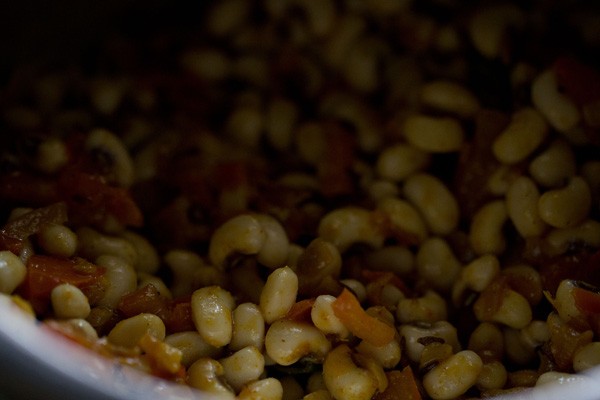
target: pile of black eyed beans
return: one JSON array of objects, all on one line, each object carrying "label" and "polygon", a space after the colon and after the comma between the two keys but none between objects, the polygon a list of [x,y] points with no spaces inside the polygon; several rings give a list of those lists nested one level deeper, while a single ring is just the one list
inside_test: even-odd
[{"label": "pile of black eyed beans", "polygon": [[204,7],[192,26],[160,29],[111,39],[72,65],[29,65],[13,69],[0,93],[0,208],[4,224],[0,234],[0,292],[53,329],[99,353],[152,374],[229,399],[383,400],[400,398],[467,399],[511,393],[558,380],[600,364],[600,72],[593,56],[600,50],[599,11],[587,2],[488,3],[468,8],[459,1],[353,0],[224,0]]}]

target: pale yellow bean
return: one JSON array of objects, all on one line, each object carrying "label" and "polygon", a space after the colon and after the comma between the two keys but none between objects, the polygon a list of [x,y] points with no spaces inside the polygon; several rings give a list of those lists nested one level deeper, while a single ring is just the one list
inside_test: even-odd
[{"label": "pale yellow bean", "polygon": [[516,329],[521,329],[528,325],[532,319],[532,310],[528,301],[519,293],[511,289],[502,290],[502,298],[498,300],[501,304],[493,314],[489,316],[484,303],[479,299],[474,303],[473,308],[475,315],[479,321],[486,322],[497,322]]},{"label": "pale yellow bean", "polygon": [[217,286],[212,286],[199,289],[192,294],[191,305],[192,319],[197,330],[205,341],[209,344],[215,347],[222,347],[230,343],[232,337],[233,327],[232,311],[235,306],[235,302],[232,295],[228,291]]},{"label": "pale yellow bean", "polygon": [[107,336],[108,341],[113,344],[130,348],[136,346],[140,340],[144,335],[148,334],[162,341],[165,337],[166,328],[162,320],[156,315],[147,313],[143,313],[138,315],[122,320],[116,324]]},{"label": "pale yellow bean", "polygon": [[488,254],[499,255],[503,253],[506,247],[506,241],[503,231],[504,225],[508,218],[507,208],[505,202],[501,200],[496,200],[482,206],[473,217],[470,228],[469,237],[469,241],[475,253],[479,255]]},{"label": "pale yellow bean", "polygon": [[585,318],[580,309],[575,304],[573,295],[573,291],[577,286],[577,281],[566,279],[561,281],[556,291],[554,298],[553,305],[556,311],[563,321],[568,321],[574,319]]},{"label": "pale yellow bean", "polygon": [[469,338],[467,349],[474,351],[483,358],[487,360],[491,359],[501,361],[504,355],[505,350],[504,341],[504,335],[501,329],[496,324],[488,322],[482,322],[473,330]]},{"label": "pale yellow bean", "polygon": [[263,374],[265,363],[264,358],[260,350],[253,346],[248,346],[237,351],[231,355],[218,361],[223,365],[224,374],[223,375],[229,385],[237,392],[241,390],[243,386],[257,380]]},{"label": "pale yellow bean", "polygon": [[342,65],[342,72],[349,86],[360,92],[365,93],[371,92],[377,88],[379,84],[380,75],[378,70],[380,61],[383,44],[376,43],[376,39],[370,38],[365,38],[357,41],[349,50]]},{"label": "pale yellow bean", "polygon": [[377,209],[381,211],[388,219],[390,232],[392,236],[396,235],[403,240],[411,244],[420,244],[428,235],[428,229],[423,219],[415,207],[405,200],[399,198],[387,197],[377,203]]},{"label": "pale yellow bean", "polygon": [[25,265],[18,256],[9,251],[0,251],[0,293],[11,294],[24,280],[26,276],[27,270]]},{"label": "pale yellow bean", "polygon": [[600,198],[600,161],[591,160],[584,163],[580,168],[581,176],[585,179],[589,186],[592,193],[592,197],[598,201]]},{"label": "pale yellow bean", "polygon": [[316,122],[311,121],[300,124],[294,134],[295,144],[300,157],[307,163],[310,165],[317,165],[322,159],[326,149],[326,139],[324,127]]},{"label": "pale yellow bean", "polygon": [[321,390],[314,391],[306,395],[301,399],[303,400],[332,400],[333,398],[327,389],[319,389]]},{"label": "pale yellow bean", "polygon": [[179,60],[182,67],[186,70],[202,79],[210,81],[216,81],[221,80],[227,76],[231,71],[232,67],[232,62],[222,50],[211,48],[204,48],[200,49],[191,49],[184,52]]},{"label": "pale yellow bean", "polygon": [[107,286],[104,292],[104,296],[98,301],[96,305],[115,308],[119,302],[122,296],[135,290],[137,286],[137,279],[135,271],[132,266],[120,257],[108,255],[102,255],[96,259],[95,264],[106,269],[104,276],[106,280]]},{"label": "pale yellow bean", "polygon": [[271,377],[252,382],[250,383],[243,388],[238,395],[238,400],[281,400],[283,397],[283,388],[281,382],[277,379]]},{"label": "pale yellow bean", "polygon": [[283,389],[283,395],[282,400],[299,400],[305,395],[305,391],[303,387],[293,376],[289,375],[285,375],[279,379]]},{"label": "pale yellow bean", "polygon": [[512,363],[523,366],[533,362],[536,358],[536,348],[530,346],[530,344],[525,342],[522,337],[520,329],[506,328],[506,326],[503,330],[504,345],[506,356]]},{"label": "pale yellow bean", "polygon": [[206,19],[207,25],[207,30],[211,33],[217,36],[224,36],[233,34],[237,30],[244,24],[250,11],[249,6],[245,1],[235,0],[227,0],[218,3],[217,5],[210,9],[210,13]]},{"label": "pale yellow bean", "polygon": [[[121,79],[99,77],[101,78],[92,78],[90,86],[90,102],[96,112],[105,115],[112,115],[118,109],[122,102],[125,94],[126,86],[126,82]],[[108,159],[112,158],[113,154],[109,153]]]},{"label": "pale yellow bean", "polygon": [[468,289],[477,292],[483,291],[500,273],[500,263],[497,257],[493,255],[488,254],[479,257],[472,261],[462,269],[459,277],[454,283],[452,287],[452,300],[455,306],[460,306],[465,299],[463,297]]},{"label": "pale yellow bean", "polygon": [[327,390],[323,375],[321,371],[317,372],[315,372],[310,375],[307,380],[306,385],[306,391],[310,393],[312,393],[321,390]]},{"label": "pale yellow bean", "polygon": [[349,337],[349,331],[334,313],[332,308],[332,304],[336,298],[331,295],[319,295],[315,300],[315,302],[311,310],[311,319],[314,325],[325,334],[333,334],[343,339]]},{"label": "pale yellow bean", "polygon": [[426,337],[436,337],[441,339],[447,344],[451,345],[455,353],[461,349],[458,339],[456,328],[446,321],[440,321],[432,324],[426,324],[412,325],[408,324],[400,325],[399,329],[399,333],[405,342],[406,354],[411,361],[415,362],[419,362],[424,348],[424,344],[420,343],[420,339]]},{"label": "pale yellow bean", "polygon": [[446,117],[435,117],[423,115],[410,115],[404,122],[402,132],[408,143],[415,147],[424,151],[435,153],[444,153],[458,151],[462,146],[464,139],[464,131],[457,119]]},{"label": "pale yellow bean", "polygon": [[458,204],[454,196],[442,181],[438,178],[425,173],[418,173],[408,178],[405,183],[404,188],[404,194],[409,201],[421,212],[427,225],[432,233],[442,235],[448,234],[456,228],[459,218],[459,211]]},{"label": "pale yellow bean", "polygon": [[331,344],[324,334],[320,330],[313,326],[308,324],[282,319],[274,322],[267,331],[265,338],[265,347],[267,355],[278,364],[283,365],[291,365],[303,357],[309,355],[318,359],[323,359],[331,348]]},{"label": "pale yellow bean", "polygon": [[257,254],[262,248],[265,242],[267,236],[261,223],[253,215],[240,215],[229,220],[216,229],[211,238],[208,253],[211,263],[223,270],[229,258],[235,253],[248,254]]},{"label": "pale yellow bean", "polygon": [[274,218],[266,214],[258,214],[254,216],[261,226],[265,236],[263,245],[257,254],[257,259],[261,264],[270,268],[281,268],[287,259],[289,252],[289,241],[286,233],[281,223]]},{"label": "pale yellow bean", "polygon": [[63,257],[70,257],[74,255],[77,249],[77,235],[68,226],[51,224],[43,227],[37,235],[38,243],[43,249],[46,252],[52,255]]},{"label": "pale yellow bean", "polygon": [[536,185],[530,178],[523,176],[513,182],[510,186],[506,194],[506,208],[508,216],[518,232],[524,238],[540,236],[545,230],[547,226],[540,216],[538,210],[538,205],[540,194]]},{"label": "pale yellow bean", "polygon": [[496,256],[490,255],[484,255],[470,262],[462,271],[462,275],[466,282],[468,287],[472,290],[479,292],[483,291],[498,275],[500,272],[500,262]]},{"label": "pale yellow bean", "polygon": [[376,165],[376,171],[382,178],[387,179],[393,182],[401,182],[409,176],[424,169],[428,164],[430,160],[429,153],[410,145],[402,143],[397,144],[384,148],[379,155]]},{"label": "pale yellow bean", "polygon": [[493,3],[485,7],[478,8],[469,22],[468,29],[469,38],[479,53],[483,56],[489,59],[497,59],[502,56],[504,47],[511,31],[524,26],[525,22],[525,17],[522,10],[515,4],[507,3],[501,3],[497,4]]},{"label": "pale yellow bean", "polygon": [[538,204],[538,211],[541,218],[550,225],[557,228],[564,228],[573,227],[584,221],[588,216],[591,206],[591,194],[590,189],[586,181],[578,175],[569,180],[568,184],[562,188],[547,191],[541,195]]},{"label": "pale yellow bean", "polygon": [[461,265],[448,244],[444,239],[437,237],[431,237],[423,242],[419,248],[416,257],[416,268],[420,277],[433,287],[440,290],[445,291],[450,290],[461,271]]},{"label": "pale yellow bean", "polygon": [[90,305],[88,300],[84,293],[77,287],[68,283],[64,283],[57,286],[52,289],[50,296],[53,310],[57,318],[86,318],[90,312]]},{"label": "pale yellow bean", "polygon": [[188,367],[200,358],[204,357],[215,358],[220,354],[220,349],[207,343],[197,331],[185,331],[171,334],[165,337],[164,342],[170,346],[179,350],[182,354],[181,362],[184,366]]},{"label": "pale yellow bean", "polygon": [[133,231],[124,231],[119,235],[133,245],[137,254],[137,259],[134,265],[136,271],[151,274],[156,273],[160,265],[160,259],[156,250],[147,238]]},{"label": "pale yellow bean", "polygon": [[512,116],[511,122],[499,136],[497,136],[492,145],[492,150],[496,158],[501,162],[507,164],[515,164],[526,159],[532,153],[538,148],[545,138],[549,130],[549,126],[541,114],[537,110],[527,107],[515,112]]},{"label": "pale yellow bean", "polygon": [[374,248],[382,248],[385,237],[373,213],[366,209],[353,206],[349,206],[343,208],[335,209],[324,216],[321,220],[318,227],[318,235],[323,239],[335,245],[342,252],[348,249],[351,245],[359,243],[367,244]]},{"label": "pale yellow bean", "polygon": [[453,399],[463,394],[472,386],[476,383],[483,366],[482,359],[474,352],[469,350],[465,350],[455,354],[449,358],[440,363],[424,376],[423,381],[423,385],[428,395],[437,400]]},{"label": "pale yellow bean", "polygon": [[376,202],[381,200],[387,197],[398,197],[400,193],[400,189],[398,187],[394,182],[387,180],[375,180],[369,184],[366,190],[370,198]]},{"label": "pale yellow bean", "polygon": [[531,99],[536,108],[543,114],[553,128],[560,132],[565,132],[575,128],[581,118],[580,112],[572,100],[564,94],[559,91],[556,74],[550,69],[544,71],[536,77],[532,84],[531,91]]},{"label": "pale yellow bean", "polygon": [[405,298],[400,300],[397,305],[396,314],[397,321],[401,323],[421,322],[423,321],[431,323],[448,319],[447,318],[447,308],[446,301],[436,292],[428,289],[422,297],[414,298]]},{"label": "pale yellow bean", "polygon": [[234,400],[235,396],[232,389],[224,382],[224,368],[219,362],[213,359],[203,357],[194,362],[187,370],[187,383],[191,386],[202,391],[218,396],[219,399],[228,400]]},{"label": "pale yellow bean", "polygon": [[179,297],[185,295],[191,294],[196,287],[195,276],[198,271],[205,266],[204,262],[199,255],[191,251],[175,249],[167,252],[164,256],[164,260],[174,276],[170,287],[173,297]]},{"label": "pale yellow bean", "polygon": [[244,146],[250,148],[257,148],[261,139],[265,123],[263,110],[252,104],[245,104],[233,108],[227,120],[225,130],[231,139]]},{"label": "pale yellow bean", "polygon": [[119,257],[133,267],[137,264],[138,256],[136,249],[130,242],[123,238],[104,234],[88,227],[82,227],[77,230],[77,251],[79,255],[90,260],[94,260],[103,255],[109,255]]},{"label": "pale yellow bean", "polygon": [[298,117],[298,110],[296,104],[284,98],[274,98],[270,103],[266,112],[266,122],[265,120],[266,135],[272,146],[280,151],[288,150],[291,146],[293,133]]},{"label": "pale yellow bean", "polygon": [[551,335],[548,327],[546,321],[534,320],[527,326],[520,331],[520,338],[523,343],[533,349],[537,349],[541,345],[550,340]]},{"label": "pale yellow bean", "polygon": [[400,362],[402,354],[402,347],[398,341],[394,340],[383,346],[375,346],[369,342],[362,340],[356,348],[355,348],[358,353],[368,356],[384,368],[389,369],[395,367]]},{"label": "pale yellow bean", "polygon": [[261,350],[264,344],[265,328],[265,321],[260,309],[256,304],[250,303],[242,303],[235,308],[232,315],[233,321],[233,331],[231,341],[229,345],[229,349],[236,351],[248,346],[253,346]]},{"label": "pale yellow bean", "polygon": [[493,389],[502,389],[505,385],[507,381],[508,375],[507,371],[505,367],[500,361],[495,360],[487,363],[484,363],[481,371],[477,379],[476,385],[479,389],[483,391]]},{"label": "pale yellow bean", "polygon": [[138,273],[138,283],[137,287],[142,288],[148,285],[152,285],[159,292],[161,296],[163,296],[168,299],[172,299],[173,298],[172,294],[170,290],[165,283],[159,276],[142,273]]},{"label": "pale yellow bean", "polygon": [[354,279],[343,279],[339,281],[341,283],[353,292],[360,302],[364,302],[367,296],[367,292],[366,288],[364,284],[358,280]]},{"label": "pale yellow bean", "polygon": [[595,341],[585,345],[578,349],[574,355],[573,360],[573,368],[575,372],[579,372],[587,370],[596,366],[600,364],[600,342]]},{"label": "pale yellow bean", "polygon": [[132,160],[127,149],[119,137],[104,129],[98,128],[92,130],[87,137],[85,144],[86,151],[91,152],[99,152],[110,160],[110,171],[109,180],[119,186],[124,187],[130,187],[134,180],[134,168]]},{"label": "pale yellow bean", "polygon": [[57,138],[48,138],[41,142],[37,149],[36,165],[39,170],[46,174],[53,174],[62,168],[69,160],[69,156],[67,147],[63,141]]},{"label": "pale yellow bean", "polygon": [[592,248],[596,248],[600,247],[600,222],[590,219],[589,219],[576,226],[568,228],[557,228],[553,229],[544,237],[544,241],[547,245],[546,252],[550,255],[556,255],[563,254],[568,251],[571,246],[575,244],[583,244]]},{"label": "pale yellow bean", "polygon": [[286,266],[275,270],[269,275],[261,293],[259,306],[265,320],[269,324],[278,319],[284,317],[296,301],[298,290],[298,278],[295,272],[290,268]]},{"label": "pale yellow bean", "polygon": [[540,185],[544,187],[555,188],[562,186],[570,178],[576,175],[576,162],[574,153],[570,145],[563,140],[555,140],[542,152],[533,159],[529,165],[528,170],[532,178]]},{"label": "pale yellow bean", "polygon": [[371,372],[356,365],[352,357],[352,351],[346,344],[342,344],[337,347],[328,353],[323,364],[323,375],[327,388],[335,400],[367,400],[371,399],[378,389],[378,382],[375,376]]},{"label": "pale yellow bean", "polygon": [[549,384],[552,385],[578,385],[582,381],[586,379],[583,374],[579,375],[565,372],[550,371],[544,373],[539,376],[536,382],[535,386],[541,386]]},{"label": "pale yellow bean", "polygon": [[365,261],[368,267],[368,268],[383,271],[390,271],[400,275],[408,274],[415,269],[415,256],[407,246],[390,245],[369,253],[366,257]]},{"label": "pale yellow bean", "polygon": [[428,82],[421,87],[420,96],[421,102],[426,106],[442,111],[454,114],[464,118],[473,116],[480,108],[479,100],[472,92],[465,87],[455,82],[442,80]]},{"label": "pale yellow bean", "polygon": [[96,330],[87,320],[79,318],[72,318],[74,319],[69,319],[63,322],[66,324],[91,341],[95,341],[99,338]]},{"label": "pale yellow bean", "polygon": [[487,181],[486,188],[489,192],[492,195],[500,197],[505,195],[509,189],[510,185],[518,178],[521,176],[522,172],[518,167],[506,164],[500,164],[490,175]]}]

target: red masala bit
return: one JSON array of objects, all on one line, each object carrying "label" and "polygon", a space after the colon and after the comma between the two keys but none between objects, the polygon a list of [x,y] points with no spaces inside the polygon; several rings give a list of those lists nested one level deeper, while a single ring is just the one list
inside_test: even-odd
[{"label": "red masala bit", "polygon": [[3,201],[36,206],[40,206],[52,203],[59,200],[59,192],[55,181],[43,176],[39,176],[22,171],[17,171],[0,177],[0,197]]},{"label": "red masala bit", "polygon": [[121,297],[117,309],[126,317],[131,317],[143,313],[159,314],[166,308],[168,299],[161,295],[155,286],[151,284],[148,284],[136,290]]},{"label": "red masala bit", "polygon": [[561,57],[556,60],[553,67],[559,85],[574,102],[581,107],[595,102],[600,101],[600,73],[593,68],[571,57]]},{"label": "red masala bit", "polygon": [[128,191],[123,188],[111,187],[102,176],[75,171],[66,171],[59,179],[58,184],[61,194],[69,207],[69,211],[83,221],[94,222],[100,222],[110,213],[125,225],[140,227],[143,223],[143,215]]},{"label": "red masala bit", "polygon": [[559,371],[565,371],[570,372],[572,369],[572,361],[575,354],[581,347],[592,342],[594,334],[591,330],[580,331],[568,323],[564,322],[557,314],[550,314],[547,320],[547,323],[550,334],[550,350]]},{"label": "red masala bit", "polygon": [[149,313],[154,314],[162,319],[168,332],[172,333],[184,331],[195,330],[191,315],[191,310],[190,295],[179,299],[171,300],[162,295],[152,284],[148,284],[122,297],[117,307],[118,311],[125,317],[131,317],[143,313]]},{"label": "red masala bit", "polygon": [[311,298],[309,299],[304,299],[293,304],[292,308],[288,312],[285,317],[287,319],[298,322],[312,323],[311,312],[313,306],[315,302],[315,298]]},{"label": "red masala bit", "polygon": [[575,102],[582,112],[584,123],[584,130],[589,139],[596,144],[600,144],[600,72],[589,66],[571,57],[561,57],[554,62],[553,69],[556,75],[559,87]]},{"label": "red masala bit", "polygon": [[405,295],[409,295],[411,292],[410,290],[403,280],[391,271],[380,271],[368,269],[362,269],[360,273],[363,280],[370,283],[375,282],[384,285],[389,283],[395,286],[402,291]]},{"label": "red masala bit", "polygon": [[33,255],[27,261],[27,273],[24,282],[18,289],[18,293],[30,302],[38,315],[43,314],[49,307],[51,290],[60,284],[68,283],[78,287],[88,298],[92,302],[101,298],[104,292],[105,286],[104,277],[105,269],[78,258],[68,259],[42,255]]},{"label": "red masala bit", "polygon": [[167,332],[172,333],[188,331],[195,331],[196,329],[192,319],[192,314],[190,298],[188,295],[187,297],[180,299],[175,299],[169,303],[164,315],[159,315],[165,324]]},{"label": "red masala bit", "polygon": [[509,122],[509,116],[498,111],[488,110],[482,110],[475,116],[475,131],[473,139],[470,143],[464,145],[460,152],[458,165],[454,177],[454,190],[464,218],[470,219],[479,208],[483,204],[492,196],[487,188],[489,178],[500,165],[493,154],[492,149],[492,144],[496,137],[502,132]]},{"label": "red masala bit", "polygon": [[567,279],[584,281],[594,286],[600,286],[600,250],[593,253],[584,250],[574,254],[567,254],[536,262],[540,264],[538,268],[544,289],[554,295],[561,281]]},{"label": "red masala bit", "polygon": [[352,193],[354,188],[351,172],[355,158],[356,145],[354,136],[333,122],[324,126],[326,133],[326,144],[325,153],[321,161],[318,166],[318,177],[320,185],[320,191],[324,196],[329,198]]}]

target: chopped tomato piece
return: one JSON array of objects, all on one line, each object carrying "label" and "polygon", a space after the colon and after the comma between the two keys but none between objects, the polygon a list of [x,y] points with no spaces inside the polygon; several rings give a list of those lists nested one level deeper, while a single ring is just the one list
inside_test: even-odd
[{"label": "chopped tomato piece", "polygon": [[91,302],[99,299],[103,294],[105,287],[104,277],[105,269],[78,258],[70,259],[41,255],[32,255],[27,262],[27,272],[25,280],[19,289],[20,294],[31,303],[36,313],[40,314],[44,313],[49,304],[51,291],[57,286],[64,283],[69,283],[81,289]]},{"label": "chopped tomato piece", "polygon": [[353,164],[355,159],[355,150],[356,144],[353,135],[345,131],[342,127],[334,123],[325,126],[326,131],[326,147],[324,156],[318,166],[318,177],[322,194],[326,197],[330,198],[338,196],[346,195],[352,192],[354,187],[353,180],[351,173]]},{"label": "chopped tomato piece", "polygon": [[600,294],[584,289],[576,287],[572,290],[575,305],[583,314],[589,315],[600,314]]},{"label": "chopped tomato piece", "polygon": [[16,171],[0,177],[0,197],[3,201],[14,202],[18,204],[26,204],[32,206],[40,206],[58,201],[59,197],[56,182],[44,176],[35,175],[31,173],[20,171]]},{"label": "chopped tomato piece", "polygon": [[172,333],[184,331],[195,330],[191,315],[191,305],[189,296],[179,299],[171,300],[160,294],[152,284],[148,284],[122,297],[117,308],[125,317],[129,317],[137,315],[141,313],[149,313],[154,314],[162,319],[168,332]]},{"label": "chopped tomato piece", "polygon": [[407,286],[402,279],[392,272],[390,271],[381,271],[366,269],[362,269],[361,274],[362,278],[367,282],[380,282],[384,284],[390,283],[395,286],[399,289],[406,294],[410,292]]},{"label": "chopped tomato piece", "polygon": [[361,306],[357,298],[346,288],[345,288],[332,304],[333,312],[350,331],[354,335],[376,346],[384,346],[393,340],[396,334],[395,328],[380,320],[368,314]]},{"label": "chopped tomato piece", "polygon": [[165,314],[161,317],[166,325],[167,332],[172,333],[187,331],[192,331],[196,329],[192,319],[192,315],[190,298],[189,297],[182,299],[174,300],[169,304]]},{"label": "chopped tomato piece", "polygon": [[312,308],[315,302],[315,298],[309,298],[311,299],[306,299],[296,302],[288,312],[285,318],[291,320],[301,322],[306,322],[310,323],[312,321],[311,314]]},{"label": "chopped tomato piece", "polygon": [[132,292],[122,296],[117,308],[126,317],[131,317],[143,313],[159,314],[166,308],[168,299],[161,295],[154,285],[148,284]]},{"label": "chopped tomato piece", "polygon": [[17,255],[20,251],[23,244],[23,240],[34,234],[39,232],[45,226],[51,224],[64,224],[67,220],[67,208],[64,202],[59,202],[48,206],[36,209],[22,215],[7,223],[0,232],[0,246],[12,251]]},{"label": "chopped tomato piece", "polygon": [[63,174],[59,180],[59,187],[61,191],[61,195],[67,203],[71,212],[75,213],[78,217],[90,222],[101,222],[106,214],[110,214],[117,218],[122,224],[139,227],[143,224],[143,216],[140,210],[128,191],[123,188],[114,187],[110,186],[102,176],[79,172],[70,171]]},{"label": "chopped tomato piece", "polygon": [[377,394],[374,398],[374,400],[395,400],[399,399],[408,400],[421,400],[422,397],[413,373],[410,366],[406,366],[402,371],[397,370],[393,370],[386,373],[388,381],[388,387],[382,392]]},{"label": "chopped tomato piece", "polygon": [[586,65],[571,57],[561,57],[555,61],[553,69],[556,74],[559,86],[563,88],[568,96],[580,106],[583,106],[600,100],[600,73],[590,66]]}]

